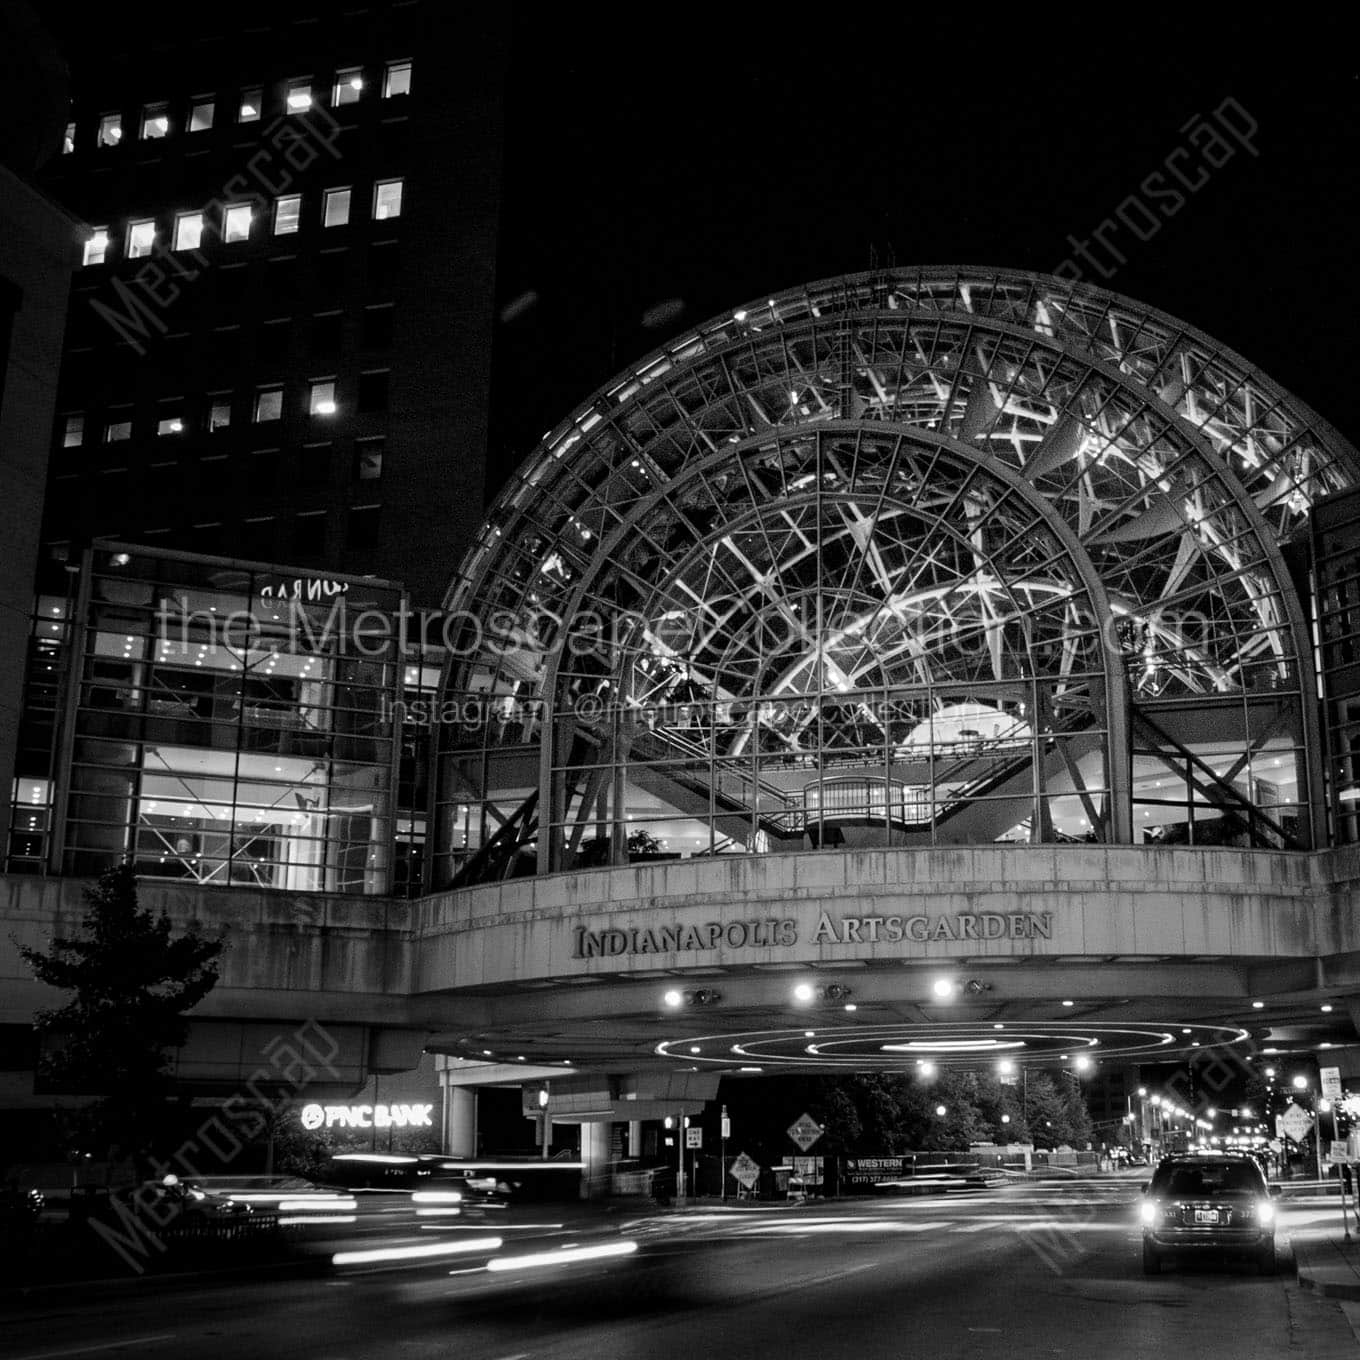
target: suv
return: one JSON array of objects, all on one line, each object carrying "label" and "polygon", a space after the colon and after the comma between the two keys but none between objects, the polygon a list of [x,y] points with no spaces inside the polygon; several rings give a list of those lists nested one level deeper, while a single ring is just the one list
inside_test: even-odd
[{"label": "suv", "polygon": [[1162,1257],[1180,1251],[1207,1250],[1250,1255],[1263,1275],[1273,1273],[1276,1267],[1274,1193],[1256,1160],[1245,1154],[1170,1155],[1159,1162],[1151,1182],[1145,1185],[1140,1211],[1143,1228],[1143,1263],[1145,1273],[1160,1274]]}]

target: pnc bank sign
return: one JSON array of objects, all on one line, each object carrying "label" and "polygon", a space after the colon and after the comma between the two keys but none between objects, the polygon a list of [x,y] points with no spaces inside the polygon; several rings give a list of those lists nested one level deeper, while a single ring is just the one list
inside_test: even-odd
[{"label": "pnc bank sign", "polygon": [[324,1128],[432,1128],[432,1104],[325,1105],[308,1103],[301,1110],[299,1116],[302,1127],[310,1132]]}]

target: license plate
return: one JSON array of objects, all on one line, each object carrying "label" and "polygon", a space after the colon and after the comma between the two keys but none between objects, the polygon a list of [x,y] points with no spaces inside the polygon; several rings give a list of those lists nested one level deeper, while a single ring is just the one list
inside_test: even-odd
[{"label": "license plate", "polygon": [[1197,1210],[1194,1211],[1194,1221],[1198,1224],[1218,1224],[1219,1220],[1219,1212],[1215,1210]]}]

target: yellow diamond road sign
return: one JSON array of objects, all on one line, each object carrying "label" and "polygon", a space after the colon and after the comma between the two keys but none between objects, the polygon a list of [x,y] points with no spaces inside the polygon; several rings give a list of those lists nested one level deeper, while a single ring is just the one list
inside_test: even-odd
[{"label": "yellow diamond road sign", "polygon": [[728,1173],[748,1190],[758,1182],[760,1167],[743,1151],[733,1162]]},{"label": "yellow diamond road sign", "polygon": [[805,1113],[787,1129],[787,1133],[790,1138],[802,1151],[806,1152],[822,1135],[822,1128]]},{"label": "yellow diamond road sign", "polygon": [[1291,1103],[1279,1121],[1284,1133],[1295,1142],[1299,1142],[1311,1131],[1313,1124],[1313,1117],[1296,1104]]}]

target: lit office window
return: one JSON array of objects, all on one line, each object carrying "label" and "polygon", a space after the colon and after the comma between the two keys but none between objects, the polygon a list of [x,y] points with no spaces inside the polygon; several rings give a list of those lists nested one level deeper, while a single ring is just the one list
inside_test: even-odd
[{"label": "lit office window", "polygon": [[169,131],[168,102],[160,102],[144,105],[141,122],[141,136],[143,140],[156,139],[166,137]]},{"label": "lit office window", "polygon": [[313,381],[310,386],[309,405],[309,413],[313,415],[329,416],[335,414],[337,407],[335,399],[335,383],[333,379]]},{"label": "lit office window", "polygon": [[273,234],[291,234],[298,231],[301,211],[301,195],[292,195],[275,199]]},{"label": "lit office window", "polygon": [[103,147],[110,147],[120,145],[122,133],[121,122],[121,115],[116,113],[103,116],[100,121],[97,145]]},{"label": "lit office window", "polygon": [[204,217],[202,212],[179,213],[176,218],[174,242],[174,250],[197,249],[200,244],[204,227]]},{"label": "lit office window", "polygon": [[347,187],[325,190],[323,208],[323,227],[330,227],[348,224],[349,217],[351,190]]},{"label": "lit office window", "polygon": [[75,143],[76,127],[75,123],[68,123],[65,128],[63,141],[62,154],[71,154],[75,148]]},{"label": "lit office window", "polygon": [[224,210],[223,219],[222,239],[226,244],[249,240],[252,217],[252,210],[249,204],[227,206]]},{"label": "lit office window", "polygon": [[403,181],[398,179],[376,183],[374,193],[373,216],[376,221],[400,216],[402,207],[402,191]]},{"label": "lit office window", "polygon": [[229,398],[213,398],[210,408],[208,419],[208,429],[209,433],[220,431],[229,427],[231,420],[231,404]]},{"label": "lit office window", "polygon": [[84,244],[83,265],[87,266],[100,264],[104,262],[109,242],[107,227],[96,227]]},{"label": "lit office window", "polygon": [[106,443],[112,443],[130,440],[131,436],[131,420],[109,422],[106,426],[104,439]]},{"label": "lit office window", "polygon": [[156,225],[154,219],[129,222],[127,244],[127,258],[132,259],[140,258],[151,254],[155,243],[156,233]]},{"label": "lit office window", "polygon": [[84,417],[80,414],[66,416],[64,426],[63,447],[74,447],[79,446],[83,443],[84,427]]},{"label": "lit office window", "polygon": [[184,423],[181,416],[172,416],[158,420],[157,436],[169,436],[181,434],[184,429]]},{"label": "lit office window", "polygon": [[411,83],[412,62],[408,61],[395,61],[386,64],[383,94],[386,98],[409,94]]},{"label": "lit office window", "polygon": [[312,104],[311,84],[309,80],[290,82],[287,87],[286,98],[286,108],[291,113],[303,112],[310,108]]},{"label": "lit office window", "polygon": [[332,105],[338,106],[356,103],[360,98],[364,85],[361,68],[353,68],[337,72],[332,93]]},{"label": "lit office window", "polygon": [[282,399],[283,395],[281,387],[259,388],[256,395],[254,421],[260,423],[281,419],[282,415]]},{"label": "lit office window", "polygon": [[213,126],[215,110],[215,103],[210,98],[194,102],[192,106],[188,127],[190,133],[210,130]]},{"label": "lit office window", "polygon": [[258,88],[242,89],[237,121],[244,123],[260,120],[262,105],[262,90]]}]

